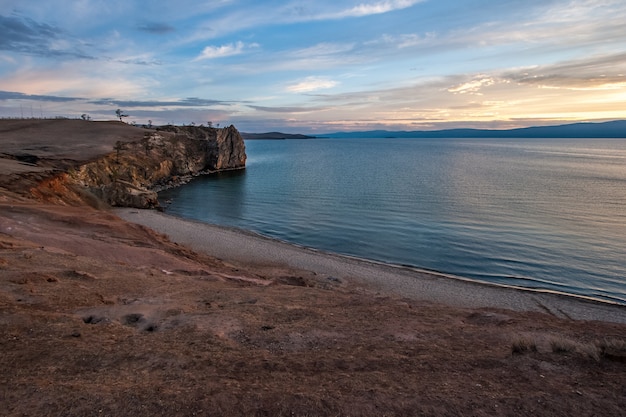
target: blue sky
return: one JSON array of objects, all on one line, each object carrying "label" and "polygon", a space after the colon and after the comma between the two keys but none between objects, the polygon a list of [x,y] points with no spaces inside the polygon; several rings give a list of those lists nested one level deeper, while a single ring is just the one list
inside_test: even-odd
[{"label": "blue sky", "polygon": [[128,122],[233,124],[246,133],[272,131],[318,133],[346,130],[424,130],[460,127],[506,128],[580,121],[626,119],[626,3],[622,0],[453,0],[260,1],[228,0],[207,1],[57,0],[0,0],[0,117],[39,116],[79,117],[84,112],[96,120],[114,119],[117,107],[129,114]]}]

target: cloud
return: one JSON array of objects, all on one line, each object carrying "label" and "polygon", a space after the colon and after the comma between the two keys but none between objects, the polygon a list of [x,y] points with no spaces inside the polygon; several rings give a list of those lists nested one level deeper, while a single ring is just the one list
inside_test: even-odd
[{"label": "cloud", "polygon": [[626,88],[626,53],[620,53],[588,57],[583,59],[566,61],[554,64],[521,68],[504,72],[501,76],[511,82],[545,88],[554,88],[574,90],[601,90],[622,89]]},{"label": "cloud", "polygon": [[[225,8],[221,15],[206,20],[204,25],[181,41],[181,44],[188,44],[253,28],[301,23],[338,20],[363,17],[387,13],[408,8],[427,0],[390,0],[363,2],[359,3],[353,1],[347,2],[327,1],[312,2],[292,1],[266,3],[260,2],[249,2],[244,8],[232,1],[232,8]],[[347,7],[345,3],[358,3]],[[207,30],[208,26],[212,30]]]},{"label": "cloud", "polygon": [[261,68],[272,71],[320,71],[324,69],[350,66],[364,61],[361,53],[356,49],[357,43],[344,43],[322,42],[314,45],[296,49],[289,51],[282,51],[272,54],[272,52],[265,53],[262,58],[266,61]]},{"label": "cloud", "polygon": [[312,59],[318,57],[323,57],[331,55],[345,54],[353,50],[355,45],[354,43],[339,43],[323,42],[315,45],[298,50],[292,53],[294,57],[297,57]]},{"label": "cloud", "polygon": [[184,107],[188,108],[195,107],[206,107],[222,105],[231,105],[233,102],[199,98],[195,97],[171,100],[123,100],[112,98],[104,98],[92,100],[78,97],[67,97],[55,95],[45,95],[27,94],[18,92],[4,91],[0,90],[0,101],[15,100],[27,100],[47,102],[61,102],[84,101],[90,104],[133,108],[144,107]]},{"label": "cloud", "polygon": [[9,46],[14,45],[23,46],[29,43],[38,43],[45,39],[54,38],[61,33],[61,30],[52,26],[46,24],[38,23],[28,18],[9,17],[0,15],[0,29],[3,35],[0,39],[0,45],[5,46]]},{"label": "cloud", "polygon": [[261,106],[249,105],[248,107],[252,108],[258,111],[264,112],[277,113],[308,113],[318,111],[322,111],[327,109],[327,107],[303,107],[299,106],[287,107],[273,107]]},{"label": "cloud", "polygon": [[173,100],[147,100],[143,101],[137,100],[122,100],[107,98],[89,101],[91,104],[102,105],[109,105],[132,108],[137,107],[203,107],[221,105],[229,105],[232,103],[223,101],[197,98],[194,97],[190,98]]},{"label": "cloud", "polygon": [[479,94],[481,88],[495,84],[495,80],[489,76],[481,75],[472,80],[467,82],[462,83],[453,87],[448,88],[447,91],[452,93],[467,94],[465,93],[474,94]]},{"label": "cloud", "polygon": [[380,45],[396,47],[396,48],[401,49],[424,45],[435,40],[437,36],[432,31],[421,36],[417,34],[408,34],[394,35],[384,34],[378,39],[363,43],[366,45]]},{"label": "cloud", "polygon": [[209,46],[205,47],[200,55],[193,60],[195,61],[219,58],[237,55],[243,53],[245,49],[250,48],[256,48],[260,46],[255,43],[249,44],[247,45],[240,41],[238,42],[220,46]]},{"label": "cloud", "polygon": [[326,89],[335,87],[338,83],[337,82],[324,77],[310,76],[287,87],[287,91],[291,92],[300,93],[313,91],[322,89]]},{"label": "cloud", "polygon": [[4,91],[0,91],[0,101],[13,100],[30,100],[34,101],[55,102],[67,102],[83,100],[82,98],[72,97],[66,97],[50,95],[33,95],[16,92]]},{"label": "cloud", "polygon": [[148,22],[150,23],[145,23],[139,26],[138,25],[138,29],[142,31],[154,34],[164,34],[169,33],[175,31],[174,27],[166,23],[160,22]]},{"label": "cloud", "polygon": [[124,59],[116,59],[112,61],[114,61],[122,64],[126,64],[144,66],[157,66],[162,65],[162,62],[158,60],[154,60],[150,59],[149,60],[138,58],[126,58]]},{"label": "cloud", "polygon": [[384,1],[368,4],[360,4],[339,14],[339,15],[359,17],[369,15],[386,13],[391,11],[408,8],[422,1],[423,0],[392,0],[390,1]]},{"label": "cloud", "polygon": [[341,10],[336,12],[322,13],[311,17],[312,20],[340,19],[354,17],[361,17],[386,13],[407,8],[425,0],[387,0],[370,3],[362,3],[350,8]]},{"label": "cloud", "polygon": [[0,32],[2,35],[0,38],[0,50],[12,51],[48,57],[72,57],[86,59],[93,59],[93,57],[81,52],[77,46],[61,38],[63,31],[56,27],[43,23],[39,23],[29,18],[13,16],[9,17],[0,14]]}]

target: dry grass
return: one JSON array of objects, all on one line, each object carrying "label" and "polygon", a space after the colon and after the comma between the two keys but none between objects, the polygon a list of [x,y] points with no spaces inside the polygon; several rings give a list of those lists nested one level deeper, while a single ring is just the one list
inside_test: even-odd
[{"label": "dry grass", "polygon": [[553,353],[573,353],[579,350],[582,345],[581,343],[572,340],[564,337],[552,337],[549,341],[550,348]]},{"label": "dry grass", "polygon": [[603,359],[626,362],[626,339],[609,337],[601,340],[590,341],[578,340],[562,335],[533,334],[517,336],[511,344],[511,350],[512,354],[522,354],[534,352],[545,353],[551,352],[557,354],[571,355],[591,359],[599,363]]},{"label": "dry grass", "polygon": [[622,362],[626,362],[626,339],[610,338],[606,338],[596,343],[602,357],[612,360]]},{"label": "dry grass", "polygon": [[537,352],[538,350],[536,342],[528,336],[522,336],[517,339],[513,341],[511,345],[511,349],[513,354],[523,354],[529,352]]},{"label": "dry grass", "polygon": [[599,362],[601,358],[601,353],[595,342],[581,342],[562,337],[554,337],[550,339],[550,346],[553,353],[562,354],[572,354],[579,355],[586,358],[590,358],[597,362]]},{"label": "dry grass", "polygon": [[617,338],[606,338],[600,341],[588,342],[581,342],[561,337],[559,338],[553,338],[549,341],[553,353],[569,353],[576,354],[593,359],[598,362],[602,359],[626,361],[626,340]]}]

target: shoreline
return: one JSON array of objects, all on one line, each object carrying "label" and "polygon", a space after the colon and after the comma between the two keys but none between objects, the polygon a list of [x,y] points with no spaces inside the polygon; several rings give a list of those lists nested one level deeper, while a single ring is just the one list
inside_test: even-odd
[{"label": "shoreline", "polygon": [[249,231],[225,227],[177,217],[155,211],[124,208],[116,208],[113,212],[124,220],[142,225],[168,236],[171,241],[187,246],[194,250],[232,263],[255,267],[287,266],[291,268],[313,272],[324,279],[345,282],[357,287],[361,286],[383,294],[465,308],[492,308],[519,311],[531,311],[547,313],[556,317],[574,320],[594,320],[626,324],[626,307],[621,304],[570,294],[480,282],[447,274],[390,264],[317,250],[277,240]]}]

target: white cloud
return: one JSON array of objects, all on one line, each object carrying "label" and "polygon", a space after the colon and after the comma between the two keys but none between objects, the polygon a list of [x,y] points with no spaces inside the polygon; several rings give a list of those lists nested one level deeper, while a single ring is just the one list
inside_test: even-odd
[{"label": "white cloud", "polygon": [[194,59],[194,61],[219,58],[230,56],[238,55],[244,52],[245,49],[256,48],[260,46],[255,43],[247,45],[240,41],[220,46],[209,46],[205,47],[199,56]]},{"label": "white cloud", "polygon": [[323,89],[327,89],[335,87],[338,83],[337,82],[324,77],[310,76],[291,85],[287,86],[287,91],[292,92],[298,93],[309,92],[318,90]]},{"label": "white cloud", "polygon": [[373,3],[363,3],[348,9],[343,10],[338,12],[325,15],[320,15],[319,18],[336,19],[351,17],[359,17],[385,13],[397,10],[405,9],[423,1],[424,0],[389,0],[385,1],[381,1]]},{"label": "white cloud", "polygon": [[394,35],[384,34],[378,39],[363,43],[366,45],[382,45],[395,47],[401,49],[422,45],[423,45],[436,39],[436,34],[432,32],[428,32],[423,35],[415,34],[410,34]]},{"label": "white cloud", "polygon": [[572,0],[564,2],[558,2],[553,6],[549,7],[539,19],[549,23],[562,23],[583,22],[588,21],[590,17],[601,16],[611,17],[614,16],[615,6],[623,6],[623,0]]},{"label": "white cloud", "polygon": [[304,6],[299,2],[280,2],[273,8],[264,3],[258,2],[249,2],[246,7],[235,7],[225,10],[223,14],[218,17],[213,17],[191,34],[178,41],[178,44],[187,44],[228,34],[251,28],[270,25],[277,25],[363,17],[391,12],[397,10],[405,9],[427,0],[385,0],[359,4],[347,7],[340,2],[334,1],[328,1],[310,2]]},{"label": "white cloud", "polygon": [[353,50],[355,45],[354,43],[337,43],[323,42],[310,47],[305,48],[294,52],[293,55],[299,57],[305,57],[309,59],[316,57],[333,55],[344,54],[349,52]]},{"label": "white cloud", "polygon": [[480,94],[479,92],[481,88],[495,84],[495,80],[493,78],[486,76],[480,76],[475,79],[458,85],[447,89],[447,91],[452,93],[467,94],[465,93],[474,94]]}]

